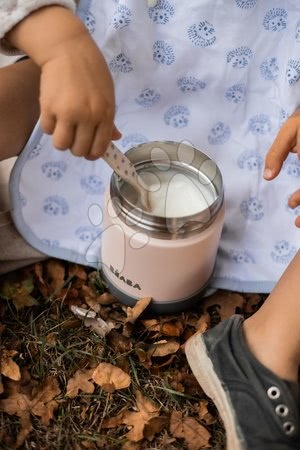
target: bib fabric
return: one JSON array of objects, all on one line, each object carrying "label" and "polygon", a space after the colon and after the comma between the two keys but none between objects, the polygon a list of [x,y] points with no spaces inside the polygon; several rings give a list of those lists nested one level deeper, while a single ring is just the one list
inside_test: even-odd
[{"label": "bib fabric", "polygon": [[[143,142],[160,140],[187,141],[216,161],[223,175],[226,215],[214,276],[211,282],[212,287],[251,292],[269,292],[297,251],[299,244],[299,231],[294,225],[294,219],[300,212],[300,206],[293,211],[287,204],[288,197],[299,188],[300,164],[296,155],[292,154],[288,156],[278,177],[272,182],[265,181],[262,176],[265,156],[283,122],[300,106],[300,11],[299,0],[280,1],[238,0],[160,0],[150,8],[146,0],[82,0],[77,11],[102,51],[114,78],[117,104],[116,124],[123,134],[118,146],[124,151]],[[14,221],[19,231],[32,246],[48,255],[99,268],[102,235],[103,195],[110,179],[111,170],[103,160],[91,161],[73,156],[70,151],[61,152],[53,148],[51,140],[37,125],[29,141],[18,159],[13,171],[10,184]]]}]

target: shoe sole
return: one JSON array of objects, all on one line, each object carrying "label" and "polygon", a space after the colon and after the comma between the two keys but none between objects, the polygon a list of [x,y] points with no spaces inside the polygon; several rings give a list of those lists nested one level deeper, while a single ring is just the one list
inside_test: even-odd
[{"label": "shoe sole", "polygon": [[238,436],[236,428],[236,421],[230,401],[215,371],[211,360],[208,355],[204,341],[201,334],[199,333],[189,339],[185,346],[185,351],[187,359],[193,373],[203,390],[213,401],[217,409],[224,424],[226,435],[226,450],[244,450],[241,443],[241,438]]}]

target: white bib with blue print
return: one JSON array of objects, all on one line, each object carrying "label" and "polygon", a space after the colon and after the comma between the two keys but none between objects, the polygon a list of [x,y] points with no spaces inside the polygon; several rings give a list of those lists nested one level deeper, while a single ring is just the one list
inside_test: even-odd
[{"label": "white bib with blue print", "polygon": [[[278,178],[270,183],[261,178],[265,155],[282,124],[300,106],[300,1],[258,0],[158,0],[154,7],[149,7],[146,0],[82,0],[78,12],[103,52],[115,81],[117,105],[116,124],[123,134],[118,146],[124,151],[140,143],[153,140],[189,141],[216,161],[223,174],[226,204],[226,218],[212,286],[228,289],[263,292],[270,290],[298,249],[299,231],[294,225],[294,217],[300,213],[300,207],[294,210],[288,207],[287,200],[290,194],[299,188],[300,165],[296,155],[289,155]],[[31,245],[49,255],[97,267],[101,246],[103,195],[111,174],[109,167],[101,160],[91,162],[73,156],[69,151],[61,152],[54,149],[50,138],[37,126],[16,164],[11,181],[14,220],[20,232]]]}]

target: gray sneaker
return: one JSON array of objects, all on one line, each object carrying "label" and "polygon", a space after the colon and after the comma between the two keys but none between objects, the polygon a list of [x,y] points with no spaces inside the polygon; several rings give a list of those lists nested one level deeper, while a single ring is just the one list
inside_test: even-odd
[{"label": "gray sneaker", "polygon": [[280,379],[256,359],[250,352],[245,341],[242,328],[243,318],[238,315],[234,315],[203,334],[196,334],[187,341],[185,351],[190,366],[199,383],[205,392],[214,402],[224,423],[227,439],[227,450],[283,450],[300,449],[300,390],[298,384]]}]

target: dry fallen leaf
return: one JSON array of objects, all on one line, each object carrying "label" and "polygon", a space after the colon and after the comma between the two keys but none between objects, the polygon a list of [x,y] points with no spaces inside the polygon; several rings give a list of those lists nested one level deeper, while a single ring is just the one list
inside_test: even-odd
[{"label": "dry fallen leaf", "polygon": [[172,340],[168,341],[164,340],[163,341],[159,341],[151,345],[148,350],[149,355],[150,355],[154,357],[163,357],[172,354],[176,353],[180,347],[180,344],[177,342]]},{"label": "dry fallen leaf", "polygon": [[169,372],[169,376],[168,378],[170,385],[174,390],[185,393],[192,396],[200,395],[203,391],[200,385],[194,375],[187,371],[187,367],[183,367],[181,370],[177,369]]},{"label": "dry fallen leaf", "polygon": [[161,333],[166,336],[179,337],[182,333],[184,329],[183,323],[179,320],[176,320],[176,321],[167,322],[163,323],[161,329]]},{"label": "dry fallen leaf", "polygon": [[138,412],[134,411],[124,410],[116,416],[111,418],[105,419],[102,424],[102,428],[114,428],[120,425],[124,424],[132,428],[130,430],[126,435],[128,440],[134,442],[138,442],[142,440],[144,436],[144,429],[147,424],[154,418],[159,416],[160,409],[153,401],[142,395],[141,391],[136,391],[136,405]]},{"label": "dry fallen leaf", "polygon": [[161,324],[159,320],[158,319],[154,319],[150,318],[152,319],[147,319],[141,320],[142,323],[148,332],[153,332],[160,331],[161,327]]},{"label": "dry fallen leaf", "polygon": [[86,267],[81,266],[77,264],[73,264],[71,262],[68,266],[68,272],[69,276],[75,276],[81,280],[84,281],[88,280],[87,279]]},{"label": "dry fallen leaf", "polygon": [[0,410],[10,415],[16,415],[22,417],[23,413],[30,411],[31,407],[31,401],[26,394],[20,393],[18,390],[17,384],[10,384],[11,389],[8,398],[0,400]]},{"label": "dry fallen leaf", "polygon": [[34,264],[34,268],[33,270],[35,277],[35,282],[37,286],[43,297],[47,297],[48,295],[48,287],[44,279],[43,268],[43,264],[40,262],[36,262],[38,263]]},{"label": "dry fallen leaf", "polygon": [[139,361],[145,368],[149,369],[152,365],[151,355],[152,354],[148,353],[149,345],[144,343],[145,342],[138,342],[134,349],[135,352],[139,360]]},{"label": "dry fallen leaf", "polygon": [[196,332],[202,333],[206,331],[210,328],[211,321],[210,316],[208,312],[205,312],[205,313],[201,315],[197,323],[196,328]]},{"label": "dry fallen leaf", "polygon": [[34,286],[32,277],[27,277],[20,281],[17,277],[17,273],[11,273],[6,276],[2,281],[0,287],[0,296],[8,300],[12,300],[16,308],[20,309],[24,307],[28,307],[33,306],[38,304],[37,300],[30,294],[34,291]]},{"label": "dry fallen leaf", "polygon": [[122,389],[129,387],[131,383],[131,379],[130,376],[118,367],[113,365],[109,363],[100,363],[94,370],[92,376],[93,380],[99,385],[107,392],[114,392],[115,390]]},{"label": "dry fallen leaf", "polygon": [[53,259],[49,259],[42,263],[39,262],[34,265],[33,269],[33,273],[35,278],[35,282],[41,293],[43,297],[47,297],[53,294],[59,294],[64,286],[65,280],[65,266],[63,262],[59,260]]},{"label": "dry fallen leaf", "polygon": [[159,416],[160,410],[159,406],[155,404],[152,400],[142,395],[141,391],[136,391],[136,405],[139,412],[129,412],[124,423],[128,425],[134,427],[127,433],[127,437],[129,440],[137,442],[143,439],[143,435],[144,427],[155,417]]},{"label": "dry fallen leaf", "polygon": [[20,431],[20,433],[17,438],[17,442],[21,441],[26,438],[31,429],[30,422],[30,414],[32,414],[40,417],[42,424],[47,426],[53,417],[53,413],[57,409],[58,405],[57,401],[53,399],[60,394],[60,390],[57,379],[53,377],[49,377],[41,384],[36,386],[34,382],[30,383],[30,380],[23,380],[24,386],[19,382],[11,381],[7,382],[5,393],[8,397],[0,400],[0,410],[10,415],[17,415],[20,419],[24,426]]},{"label": "dry fallen leaf", "polygon": [[67,306],[70,309],[72,305],[75,305],[79,307],[82,306],[82,300],[80,299],[79,292],[78,290],[73,288],[68,285],[67,287],[63,287],[60,291],[58,297],[60,297],[60,299],[63,299],[63,304]]},{"label": "dry fallen leaf", "polygon": [[54,259],[50,259],[45,263],[46,275],[46,282],[48,286],[50,295],[54,293],[58,294],[62,288],[64,284],[65,276],[65,265],[59,260]]},{"label": "dry fallen leaf", "polygon": [[4,447],[6,448],[17,449],[21,447],[24,448],[23,445],[26,439],[32,430],[33,428],[29,411],[24,411],[21,416],[19,414],[20,420],[19,424],[20,426],[18,433],[15,434],[17,435],[5,435],[5,437],[1,437],[1,433],[0,436],[0,443],[4,444],[9,447]]},{"label": "dry fallen leaf", "polygon": [[124,336],[117,331],[117,330],[113,329],[108,335],[107,337],[107,341],[110,347],[115,351],[121,353],[126,353],[131,351],[133,346],[132,341],[128,337]]},{"label": "dry fallen leaf", "polygon": [[170,320],[164,321],[160,318],[161,319],[148,319],[142,320],[142,322],[147,331],[152,333],[153,332],[157,332],[157,334],[161,334],[165,336],[175,337],[179,337],[182,333],[184,329],[183,323],[179,320]]},{"label": "dry fallen leaf", "polygon": [[13,350],[5,350],[5,349],[1,352],[0,359],[0,373],[10,379],[13,380],[17,381],[21,379],[21,375],[19,367],[15,361],[13,361],[13,357],[17,355],[18,353],[17,351]]},{"label": "dry fallen leaf", "polygon": [[105,292],[101,294],[96,293],[93,287],[87,286],[88,285],[83,285],[80,292],[82,297],[88,306],[98,313],[101,309],[101,306],[106,305],[110,305],[116,302],[116,298],[111,294],[109,292]]},{"label": "dry fallen leaf", "polygon": [[30,416],[29,412],[21,417],[20,418],[20,430],[17,436],[16,442],[15,444],[15,448],[19,448],[22,444],[23,445],[27,437],[32,430],[33,428],[30,417]]},{"label": "dry fallen leaf", "polygon": [[[145,368],[149,369],[150,367],[158,369],[166,365],[169,365],[176,356],[176,352],[181,348],[179,343],[173,340],[168,341],[166,340],[162,340],[156,342],[152,344],[148,344],[144,342],[138,342],[134,349],[139,361]],[[160,362],[153,365],[152,357],[156,357],[160,358],[165,357],[171,355],[167,361]]]},{"label": "dry fallen leaf", "polygon": [[171,416],[170,425],[170,431],[173,436],[179,438],[183,438],[186,442],[187,446],[189,450],[198,450],[204,448],[210,448],[211,446],[209,442],[211,435],[207,429],[199,423],[196,419],[189,417],[183,416],[182,412],[178,411],[173,411]]},{"label": "dry fallen leaf", "polygon": [[246,303],[245,298],[240,294],[228,291],[222,291],[220,290],[203,300],[202,306],[206,312],[209,307],[216,305],[218,307],[218,311],[220,315],[221,320],[225,320],[235,314],[242,312]]},{"label": "dry fallen leaf", "polygon": [[85,393],[90,393],[90,394],[94,392],[94,385],[90,380],[92,379],[92,375],[94,371],[94,369],[91,369],[87,370],[77,370],[73,377],[69,379],[67,385],[66,396],[71,397],[69,398],[74,398],[78,395],[79,391],[80,390]]},{"label": "dry fallen leaf", "polygon": [[200,420],[202,420],[205,424],[210,425],[216,422],[216,418],[209,413],[208,408],[208,400],[204,399],[201,399],[199,403],[198,410]]},{"label": "dry fallen leaf", "polygon": [[58,408],[58,402],[54,398],[59,395],[61,391],[59,387],[58,380],[54,376],[50,376],[45,379],[43,383],[33,388],[32,393],[31,409],[31,413],[40,417],[43,424],[48,425],[53,416],[54,411]]},{"label": "dry fallen leaf", "polygon": [[151,297],[145,297],[145,298],[138,300],[134,307],[133,308],[129,307],[127,307],[127,317],[126,322],[128,322],[132,324],[134,324],[137,319],[147,307],[150,303],[152,299]]},{"label": "dry fallen leaf", "polygon": [[145,426],[144,429],[144,438],[145,438],[150,442],[154,439],[155,435],[161,432],[164,428],[166,429],[169,423],[170,417],[168,416],[160,416],[158,417],[154,417],[151,419],[149,421]]}]

